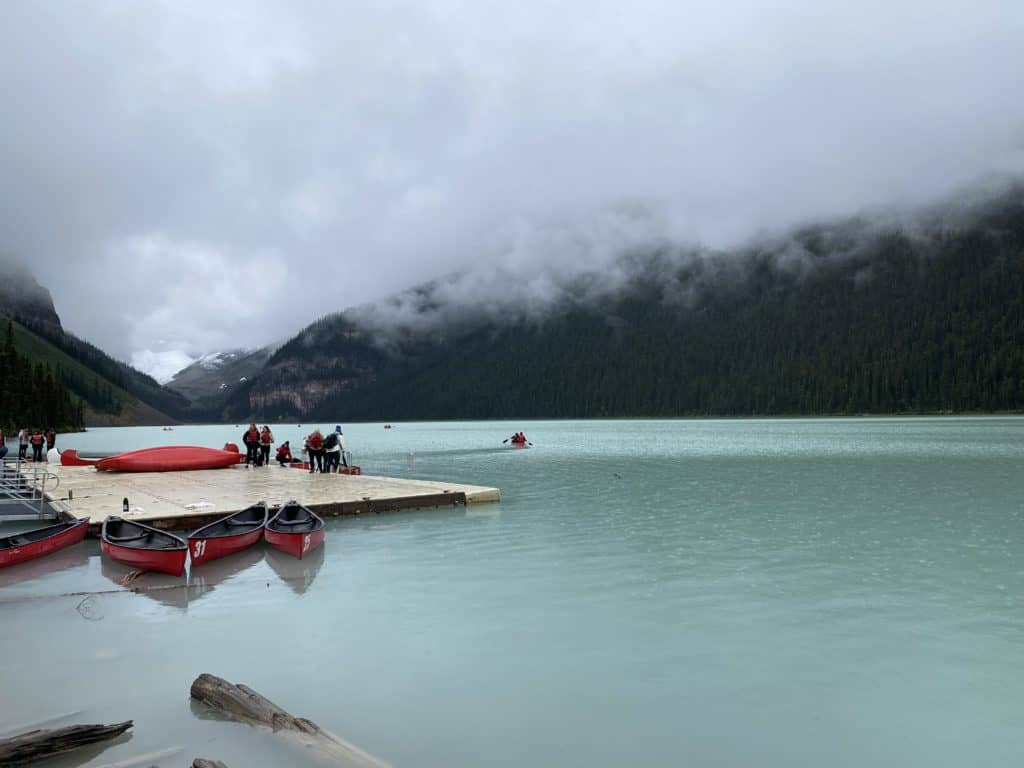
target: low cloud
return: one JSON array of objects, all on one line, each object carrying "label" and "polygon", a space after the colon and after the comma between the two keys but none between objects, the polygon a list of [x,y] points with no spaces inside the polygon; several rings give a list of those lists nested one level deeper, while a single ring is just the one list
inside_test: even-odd
[{"label": "low cloud", "polygon": [[525,314],[545,305],[572,276],[587,270],[614,282],[617,256],[641,248],[735,247],[760,231],[779,232],[802,222],[878,208],[907,209],[937,200],[982,177],[1024,172],[1024,101],[1012,98],[1024,67],[1024,5],[1006,0],[949,0],[902,6],[875,0],[854,5],[742,0],[726,5],[686,6],[673,2],[412,3],[348,6],[316,1],[194,3],[67,3],[56,13],[45,3],[13,2],[0,32],[0,84],[8,96],[0,129],[0,249],[22,258],[49,289],[67,327],[125,359],[156,360],[169,351],[191,357],[219,349],[254,346],[288,335],[319,315],[375,301],[442,274],[473,272],[458,282],[439,281],[439,292],[509,297]]}]

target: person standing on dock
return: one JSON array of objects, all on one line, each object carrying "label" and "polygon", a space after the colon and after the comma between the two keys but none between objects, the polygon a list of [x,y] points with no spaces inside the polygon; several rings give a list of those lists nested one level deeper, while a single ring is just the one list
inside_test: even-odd
[{"label": "person standing on dock", "polygon": [[[341,426],[337,424],[335,430],[337,434],[341,465],[348,468],[347,455],[348,452],[346,443]],[[337,469],[337,464],[335,466]]]},{"label": "person standing on dock", "polygon": [[56,432],[51,428],[45,433],[46,445],[47,453],[55,447],[56,437]]},{"label": "person standing on dock", "polygon": [[324,443],[324,458],[325,472],[330,473],[337,471],[341,452],[341,448],[339,439],[341,426],[337,426],[334,432],[329,433],[325,438]]},{"label": "person standing on dock", "polygon": [[260,434],[260,440],[261,464],[264,466],[269,466],[271,447],[274,441],[273,435],[268,425],[264,425]]},{"label": "person standing on dock", "polygon": [[30,440],[30,433],[28,428],[23,428],[18,432],[19,450],[19,458],[24,462],[27,458],[27,451]]},{"label": "person standing on dock", "polygon": [[247,450],[246,459],[245,463],[248,468],[251,465],[255,466],[258,457],[260,434],[255,423],[251,423],[242,438]]},{"label": "person standing on dock", "polygon": [[307,438],[308,442],[310,473],[318,470],[323,473],[324,438],[318,427]]},{"label": "person standing on dock", "polygon": [[43,462],[43,448],[45,440],[41,430],[37,428],[33,432],[30,439],[33,451],[33,462]]},{"label": "person standing on dock", "polygon": [[6,444],[5,437],[3,433],[2,429],[0,429],[0,461],[7,455],[8,451]]}]

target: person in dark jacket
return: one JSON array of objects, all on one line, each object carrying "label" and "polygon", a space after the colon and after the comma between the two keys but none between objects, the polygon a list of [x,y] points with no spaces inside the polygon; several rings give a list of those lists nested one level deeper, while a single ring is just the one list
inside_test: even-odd
[{"label": "person in dark jacket", "polygon": [[247,449],[246,459],[245,463],[247,467],[251,465],[255,466],[257,464],[260,441],[260,433],[255,423],[251,423],[243,435],[242,439]]},{"label": "person in dark jacket", "polygon": [[45,439],[41,430],[35,429],[29,440],[33,450],[33,462],[43,462],[43,450],[45,443]]}]

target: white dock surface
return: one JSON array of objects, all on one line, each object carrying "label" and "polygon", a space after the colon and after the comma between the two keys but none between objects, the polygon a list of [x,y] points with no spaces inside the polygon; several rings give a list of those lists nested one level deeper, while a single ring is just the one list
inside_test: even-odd
[{"label": "white dock surface", "polygon": [[[318,512],[332,515],[438,506],[443,504],[445,495],[465,495],[465,504],[500,501],[498,488],[442,482],[361,475],[313,474],[302,470],[272,466],[247,469],[242,465],[225,469],[152,473],[99,472],[94,467],[50,466],[60,477],[59,487],[52,491],[47,487],[47,496],[59,501],[62,507],[78,517],[89,517],[91,524],[99,524],[110,514],[140,521],[159,521],[162,527],[173,527],[175,519],[185,520],[199,516],[217,517],[243,509],[260,500],[273,507],[294,499]],[[130,502],[127,516],[122,511],[124,497]]]}]

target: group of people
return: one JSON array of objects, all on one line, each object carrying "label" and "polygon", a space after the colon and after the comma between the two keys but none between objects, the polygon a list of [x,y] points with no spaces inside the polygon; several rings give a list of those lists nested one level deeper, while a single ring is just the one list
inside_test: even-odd
[{"label": "group of people", "polygon": [[260,431],[255,423],[251,423],[248,428],[243,434],[242,441],[246,448],[246,466],[268,466],[270,450],[274,442],[274,438],[269,426],[264,425]]},{"label": "group of people", "polygon": [[[341,466],[348,467],[345,442],[341,425],[336,425],[334,432],[329,432],[326,436],[317,428],[304,439],[302,452],[308,456],[309,472],[337,472]],[[246,448],[246,466],[268,466],[270,461],[270,450],[275,441],[269,426],[265,425],[260,429],[252,422],[242,436],[242,441]],[[290,448],[290,441],[285,441],[276,449],[275,460],[282,466],[288,466],[296,462]]]},{"label": "group of people", "polygon": [[513,444],[524,444],[528,441],[523,432],[517,432],[512,435],[510,439]]},{"label": "group of people", "polygon": [[308,435],[304,440],[303,451],[307,453],[310,473],[316,472],[329,473],[338,471],[341,465],[348,468],[347,455],[347,450],[341,425],[336,425],[335,430],[324,436],[318,428]]},{"label": "group of people", "polygon": [[[52,429],[46,430],[22,428],[18,434],[18,458],[23,461],[29,461],[40,462],[45,461],[45,453],[56,446],[56,432]],[[6,444],[6,438],[0,429],[0,459],[5,458],[9,450]],[[31,445],[32,451],[32,458],[28,458],[28,450]]]}]

